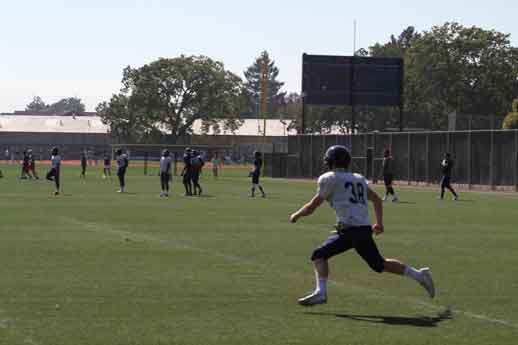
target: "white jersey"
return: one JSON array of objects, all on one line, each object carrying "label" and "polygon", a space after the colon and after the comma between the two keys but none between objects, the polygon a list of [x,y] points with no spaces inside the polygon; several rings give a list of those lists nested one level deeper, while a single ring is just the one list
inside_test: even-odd
[{"label": "white jersey", "polygon": [[368,210],[368,200],[367,196],[368,190],[368,182],[362,175],[345,171],[337,168],[337,170],[328,172],[320,176],[318,180],[318,194],[324,199],[328,201],[336,213],[338,223],[348,226],[361,226],[370,225]]},{"label": "white jersey", "polygon": [[51,164],[52,168],[57,169],[59,169],[61,164],[61,161],[62,159],[60,155],[52,155],[51,158]]},{"label": "white jersey", "polygon": [[124,153],[116,157],[117,163],[118,168],[126,168],[128,165],[128,158],[127,154]]},{"label": "white jersey", "polygon": [[171,167],[172,157],[169,156],[167,157],[162,156],[160,162],[160,173],[164,173],[169,174],[171,173]]}]

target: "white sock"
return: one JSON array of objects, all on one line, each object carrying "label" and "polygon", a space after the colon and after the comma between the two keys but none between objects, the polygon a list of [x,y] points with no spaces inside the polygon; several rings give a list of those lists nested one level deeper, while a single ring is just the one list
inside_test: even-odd
[{"label": "white sock", "polygon": [[328,294],[327,293],[327,278],[318,278],[317,280],[317,284],[316,291],[314,291],[324,295]]},{"label": "white sock", "polygon": [[421,272],[418,270],[410,266],[405,266],[404,275],[409,277],[417,281],[421,281]]}]

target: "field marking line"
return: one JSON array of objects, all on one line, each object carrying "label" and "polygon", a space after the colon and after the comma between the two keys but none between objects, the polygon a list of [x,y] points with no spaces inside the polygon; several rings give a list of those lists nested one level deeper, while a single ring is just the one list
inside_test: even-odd
[{"label": "field marking line", "polygon": [[[75,225],[79,225],[88,230],[99,233],[109,233],[117,235],[128,236],[138,239],[163,244],[172,245],[178,248],[207,254],[225,259],[229,261],[243,263],[251,266],[255,266],[268,270],[269,266],[253,260],[248,260],[238,256],[230,255],[216,251],[197,247],[180,240],[169,240],[158,237],[152,235],[135,233],[130,231],[114,229],[111,225],[88,222],[84,222],[72,217],[59,217],[62,219]],[[493,318],[489,316],[459,309],[451,309],[451,312],[461,314],[471,318],[490,323],[496,324],[518,330],[518,324],[505,320]],[[382,292],[382,290],[377,290],[369,288],[352,283],[345,283],[331,279],[329,279],[329,283],[344,287],[352,287],[363,290],[368,290],[375,293],[365,295],[368,298],[373,298],[381,296],[393,300],[401,300],[401,298],[388,294]],[[415,305],[422,306],[435,311],[450,310],[450,306],[437,305],[414,298],[407,297],[403,299],[411,302]]]}]

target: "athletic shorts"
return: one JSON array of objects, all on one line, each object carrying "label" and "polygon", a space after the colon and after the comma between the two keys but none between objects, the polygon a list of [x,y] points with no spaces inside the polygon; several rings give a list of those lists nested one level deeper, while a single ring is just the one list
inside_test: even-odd
[{"label": "athletic shorts", "polygon": [[450,186],[451,181],[451,177],[450,176],[446,176],[444,175],[441,180],[441,187],[445,188],[449,186]]},{"label": "athletic shorts", "polygon": [[193,182],[193,183],[197,184],[199,182],[199,178],[200,174],[199,172],[194,172],[193,174],[192,172],[191,178]]},{"label": "athletic shorts", "polygon": [[118,176],[124,176],[126,172],[126,168],[124,167],[125,168],[120,167],[122,168],[118,168],[117,173]]},{"label": "athletic shorts", "polygon": [[370,267],[373,270],[380,273],[384,271],[384,262],[385,260],[381,255],[372,237],[372,230],[371,226],[360,226],[356,227],[352,227],[332,235],[319,247],[314,251],[310,260],[321,259],[329,260],[332,257],[354,248],[356,251]]},{"label": "athletic shorts", "polygon": [[260,173],[258,172],[253,172],[252,175],[252,184],[257,185],[259,184],[260,177]]},{"label": "athletic shorts", "polygon": [[183,176],[183,181],[184,185],[186,183],[190,183],[192,179],[192,174],[189,172],[185,172]]},{"label": "athletic shorts", "polygon": [[391,186],[393,181],[393,175],[391,174],[387,174],[383,176],[384,180],[385,187],[386,186]]}]

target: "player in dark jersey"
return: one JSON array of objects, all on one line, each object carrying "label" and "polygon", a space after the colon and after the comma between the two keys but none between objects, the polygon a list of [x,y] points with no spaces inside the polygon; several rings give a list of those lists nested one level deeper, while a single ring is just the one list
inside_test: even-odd
[{"label": "player in dark jersey", "polygon": [[59,195],[60,191],[60,170],[62,157],[59,155],[59,151],[58,148],[54,147],[51,152],[51,168],[47,174],[46,179],[50,181],[54,181],[55,185],[55,190],[54,195]]},{"label": "player in dark jersey", "polygon": [[398,199],[393,188],[394,170],[394,166],[393,159],[391,155],[390,149],[385,149],[384,154],[383,163],[382,161],[383,177],[386,191],[384,196],[383,201],[387,200],[389,195],[392,195],[392,201],[397,203]]},{"label": "player in dark jersey", "polygon": [[441,192],[440,199],[442,200],[444,197],[445,189],[450,190],[454,197],[454,200],[458,200],[458,195],[455,191],[451,185],[451,180],[452,170],[454,165],[454,161],[451,157],[450,153],[445,153],[443,160],[441,162],[441,170],[442,174],[441,185]]},{"label": "player in dark jersey", "polygon": [[250,174],[252,179],[251,197],[255,197],[255,191],[258,187],[262,194],[262,197],[265,198],[266,196],[265,192],[260,184],[260,178],[263,161],[262,158],[262,153],[258,151],[254,151],[254,160],[253,165],[254,165],[253,169]]},{"label": "player in dark jersey", "polygon": [[193,194],[192,181],[192,166],[191,162],[192,156],[192,151],[190,148],[186,148],[184,153],[183,160],[184,166],[181,175],[183,178],[183,184],[185,188],[185,195],[188,196],[192,196]]},{"label": "player in dark jersey", "polygon": [[110,180],[112,180],[111,169],[111,159],[109,155],[105,152],[104,154],[103,161],[103,179],[106,179],[109,175]]},{"label": "player in dark jersey", "polygon": [[36,160],[34,155],[32,149],[29,149],[28,152],[29,164],[28,169],[29,175],[32,175],[35,179],[39,179],[39,177],[36,170]]},{"label": "player in dark jersey", "polygon": [[125,191],[125,176],[129,162],[128,155],[125,153],[123,153],[122,149],[117,149],[116,152],[116,157],[118,170],[117,171],[117,175],[119,179],[120,188],[118,192],[120,193],[124,193]]},{"label": "player in dark jersey", "polygon": [[80,178],[85,179],[86,179],[86,169],[88,164],[87,162],[88,160],[87,155],[87,151],[85,150],[83,150],[81,154],[81,173]]},{"label": "player in dark jersey", "polygon": [[204,165],[203,159],[198,151],[194,150],[192,153],[191,163],[192,173],[192,179],[193,195],[197,195],[201,196],[202,192],[202,189],[200,183],[199,185],[199,180],[202,169]]},{"label": "player in dark jersey", "polygon": [[20,179],[23,179],[32,178],[32,177],[29,172],[29,156],[27,150],[24,150],[23,153],[21,165],[21,170]]},{"label": "player in dark jersey", "polygon": [[[336,231],[319,247],[313,251],[311,258],[315,270],[316,286],[314,292],[298,300],[299,305],[310,306],[327,303],[327,284],[329,272],[328,260],[337,255],[354,248],[357,252],[373,271],[380,273],[385,272],[406,276],[413,279],[425,288],[431,298],[435,297],[435,288],[429,268],[417,269],[398,260],[385,258],[381,255],[374,240],[372,235],[379,235],[384,232],[383,219],[383,203],[379,196],[368,186],[368,182],[362,175],[353,173],[348,170],[351,159],[350,153],[345,146],[336,145],[331,147],[326,151],[324,159],[329,171],[319,177],[317,192],[312,199],[289,217],[290,222],[295,223],[301,218],[311,215],[326,200],[335,211],[337,223],[335,227]],[[372,224],[369,217],[369,201],[373,203],[376,222]]]}]

